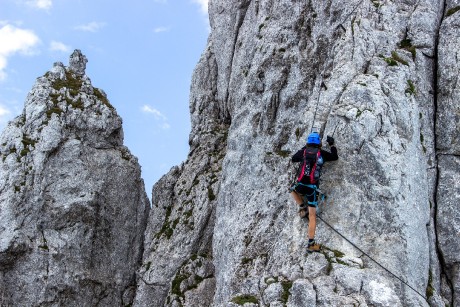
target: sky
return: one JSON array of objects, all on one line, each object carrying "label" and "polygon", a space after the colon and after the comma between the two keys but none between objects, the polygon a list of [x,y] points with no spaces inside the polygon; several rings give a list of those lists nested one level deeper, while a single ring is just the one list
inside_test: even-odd
[{"label": "sky", "polygon": [[134,155],[138,157],[149,198],[153,184],[172,168],[186,159],[189,148],[188,141],[190,130],[189,95],[192,73],[205,47],[209,31],[207,11],[208,0],[138,0],[124,1],[102,0],[0,0],[0,131],[11,120],[21,114],[28,93],[38,77],[44,75],[58,60],[67,66],[70,54],[77,48],[88,58],[86,73],[94,86],[105,91],[109,100],[123,120],[125,144]]}]

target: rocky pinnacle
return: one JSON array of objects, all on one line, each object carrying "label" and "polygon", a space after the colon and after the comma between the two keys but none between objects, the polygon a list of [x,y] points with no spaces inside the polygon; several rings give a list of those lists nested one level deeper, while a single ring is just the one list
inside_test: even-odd
[{"label": "rocky pinnacle", "polygon": [[122,121],[102,90],[93,87],[89,78],[85,75],[86,57],[77,49],[70,58],[70,66],[66,67],[61,63],[55,63],[52,69],[37,80],[26,100],[23,113],[9,124],[0,137],[0,302],[0,306],[126,306],[132,304],[136,287],[136,273],[142,257],[144,233],[149,206],[137,160],[123,144]]}]

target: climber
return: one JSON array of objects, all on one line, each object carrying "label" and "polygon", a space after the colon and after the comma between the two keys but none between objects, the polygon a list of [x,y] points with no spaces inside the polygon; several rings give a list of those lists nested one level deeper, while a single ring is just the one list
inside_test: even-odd
[{"label": "climber", "polygon": [[[311,132],[308,137],[306,145],[292,156],[292,162],[302,162],[300,166],[296,181],[290,188],[291,194],[294,200],[299,207],[299,216],[309,218],[308,233],[308,243],[307,252],[318,252],[321,246],[315,242],[316,216],[317,199],[318,195],[319,180],[321,173],[321,168],[324,162],[329,161],[334,161],[338,159],[337,149],[334,145],[334,138],[327,135],[327,142],[330,146],[331,152],[321,149],[321,140],[318,132]],[[306,198],[308,206],[304,203],[304,198]],[[306,211],[308,207],[308,214]]]}]

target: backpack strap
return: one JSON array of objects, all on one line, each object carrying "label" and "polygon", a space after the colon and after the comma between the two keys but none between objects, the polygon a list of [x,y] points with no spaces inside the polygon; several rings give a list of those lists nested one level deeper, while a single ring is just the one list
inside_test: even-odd
[{"label": "backpack strap", "polygon": [[306,150],[307,150],[305,147],[303,154],[303,164],[299,175],[297,179],[298,182],[300,182],[303,177],[305,173],[306,163],[307,162],[306,159]]},{"label": "backpack strap", "polygon": [[[310,181],[311,183],[315,183],[315,177],[314,179],[316,169],[317,167],[317,163],[316,163],[320,157],[321,155],[320,150],[318,150],[316,154],[316,160],[310,173]],[[304,155],[304,160],[305,158],[305,153]]]}]

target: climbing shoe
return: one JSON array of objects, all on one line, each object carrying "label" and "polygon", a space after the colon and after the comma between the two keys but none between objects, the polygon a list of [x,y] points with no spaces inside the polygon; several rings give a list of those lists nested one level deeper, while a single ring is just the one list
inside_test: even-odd
[{"label": "climbing shoe", "polygon": [[310,253],[315,252],[319,252],[321,248],[321,245],[318,244],[314,241],[310,243],[308,243],[307,252]]},{"label": "climbing shoe", "polygon": [[299,206],[299,210],[298,213],[301,219],[302,218],[306,218],[308,220],[309,211],[308,210],[308,206],[305,204],[303,204]]}]

